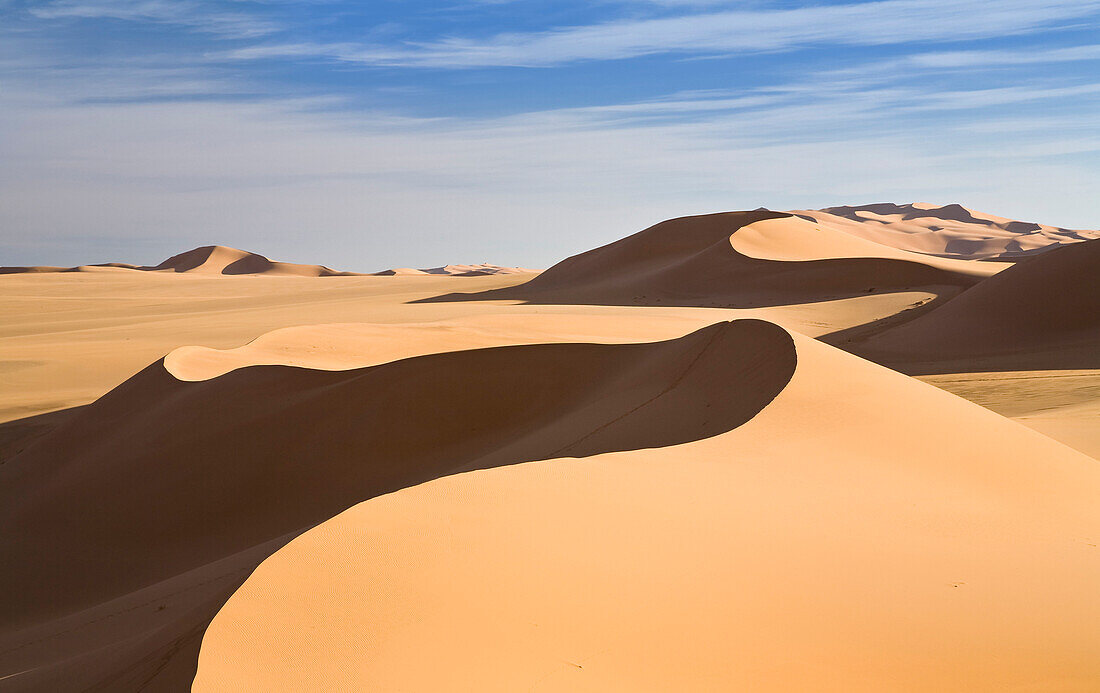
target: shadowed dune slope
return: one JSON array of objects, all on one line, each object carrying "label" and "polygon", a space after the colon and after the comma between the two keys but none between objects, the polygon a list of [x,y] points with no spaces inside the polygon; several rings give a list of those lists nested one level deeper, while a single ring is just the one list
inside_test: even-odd
[{"label": "shadowed dune slope", "polygon": [[[3,526],[0,590],[20,596],[4,614],[2,644],[20,646],[17,629],[41,630],[41,624],[73,615],[262,545],[274,545],[366,498],[455,472],[563,456],[583,457],[611,451],[673,445],[729,431],[753,417],[781,391],[795,370],[795,350],[789,332],[766,321],[721,322],[671,341],[624,345],[554,344],[502,347],[424,356],[356,370],[331,372],[280,366],[243,367],[211,380],[181,383],[156,362],[0,467],[0,504]],[[238,583],[266,553],[236,566]],[[35,663],[0,657],[6,671]],[[57,652],[57,662],[75,656],[75,652]]]},{"label": "shadowed dune slope", "polygon": [[672,447],[610,453],[578,461],[537,462],[453,476],[367,501],[296,539],[261,565],[214,619],[202,644],[194,691],[400,690],[405,691],[750,691],[759,692],[1094,691],[1100,676],[1100,548],[1100,470],[1095,461],[962,399],[796,334],[797,370],[785,389],[751,421],[726,433]]},{"label": "shadowed dune slope", "polygon": [[941,287],[950,293],[979,281],[975,276],[933,267],[922,262],[884,257],[840,258],[794,261],[753,258],[737,251],[731,241],[741,228],[760,221],[791,217],[787,213],[759,210],[750,212],[732,212],[680,218],[662,222],[627,238],[564,260],[523,285],[477,294],[451,294],[426,301],[510,299],[539,303],[753,307],[802,303],[874,293],[885,293],[925,287]]},{"label": "shadowed dune slope", "polygon": [[850,347],[862,355],[884,362],[947,360],[977,356],[1003,357],[1017,361],[1017,367],[1100,368],[1100,351],[1096,347],[1100,334],[1100,293],[1096,289],[1096,280],[1100,273],[1100,239],[1057,248],[1017,264],[969,289],[956,297],[911,321],[884,331]]}]

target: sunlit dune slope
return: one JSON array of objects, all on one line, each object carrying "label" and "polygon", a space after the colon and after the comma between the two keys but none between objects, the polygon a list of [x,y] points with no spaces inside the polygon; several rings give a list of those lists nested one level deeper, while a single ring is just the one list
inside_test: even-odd
[{"label": "sunlit dune slope", "polygon": [[748,258],[782,261],[803,261],[837,259],[874,258],[892,259],[918,263],[976,279],[990,276],[1007,268],[1009,263],[986,263],[950,258],[942,258],[903,250],[864,238],[830,226],[813,222],[799,216],[789,216],[776,219],[767,219],[742,226],[729,238],[734,250]]},{"label": "sunlit dune slope", "polygon": [[797,210],[793,213],[811,218],[821,224],[873,241],[905,250],[953,258],[977,260],[984,259],[1013,260],[1040,253],[1052,248],[1100,237],[1100,230],[1075,230],[1028,222],[1017,221],[969,209],[958,204],[938,205],[927,203],[898,204],[879,203],[866,205],[832,207],[819,210]]},{"label": "sunlit dune slope", "polygon": [[1100,576],[1100,470],[1094,461],[982,408],[796,334],[797,370],[783,391],[751,421],[719,435],[672,446],[526,464],[453,476],[368,501],[303,535],[266,561],[219,613],[205,635],[194,690],[617,691],[718,690],[789,691],[1092,691],[1100,677],[1100,594],[1093,587]]},{"label": "sunlit dune slope", "polygon": [[896,251],[884,247],[870,257],[833,257],[795,261],[756,258],[738,251],[737,235],[745,228],[766,220],[791,219],[787,213],[760,210],[687,217],[666,221],[621,240],[566,259],[522,285],[474,295],[454,294],[431,300],[516,299],[539,303],[557,303],[750,307],[803,303],[868,294],[932,288],[948,295],[974,283],[985,273],[967,267],[965,272],[932,266],[938,263],[913,253],[909,259],[898,259]]}]

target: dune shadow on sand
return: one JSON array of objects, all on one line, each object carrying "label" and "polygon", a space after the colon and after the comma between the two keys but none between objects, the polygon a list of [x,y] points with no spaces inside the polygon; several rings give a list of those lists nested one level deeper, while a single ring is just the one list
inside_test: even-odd
[{"label": "dune shadow on sand", "polygon": [[[39,687],[61,679],[118,687],[151,677],[193,675],[202,627],[258,563],[289,539],[363,500],[453,473],[532,461],[676,445],[720,434],[746,423],[783,390],[795,371],[796,357],[792,336],[771,322],[742,320],[718,323],[672,341],[637,344],[546,344],[500,347],[422,356],[356,370],[322,371],[285,366],[248,366],[207,381],[185,382],[173,378],[160,360],[62,423],[0,467],[0,506],[6,531],[0,546],[0,590],[22,596],[0,623],[0,661],[5,671],[21,671],[42,662],[67,660],[63,667],[20,678]],[[104,623],[134,610],[127,595],[143,593],[142,605],[163,592],[190,595],[185,615],[167,609],[130,628],[116,646],[98,642],[95,660],[81,659],[89,643],[60,639],[49,645],[48,624],[72,621]],[[196,575],[183,593],[177,583],[182,575]],[[26,648],[31,633],[40,645]]]}]

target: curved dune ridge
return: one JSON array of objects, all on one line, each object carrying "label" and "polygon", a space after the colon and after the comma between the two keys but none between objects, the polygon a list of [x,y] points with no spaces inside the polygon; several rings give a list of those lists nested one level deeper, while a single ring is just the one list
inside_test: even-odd
[{"label": "curved dune ridge", "polygon": [[8,671],[34,670],[18,678],[30,690],[59,681],[82,681],[122,688],[155,675],[171,659],[170,675],[187,677],[186,651],[193,658],[205,621],[256,564],[286,540],[366,498],[457,472],[556,457],[586,457],[613,451],[677,445],[728,431],[751,419],[781,391],[795,370],[795,351],[789,333],[769,322],[747,320],[715,324],[671,341],[634,344],[550,344],[502,347],[427,355],[360,369],[331,372],[280,366],[248,366],[202,382],[181,382],[156,362],[0,467],[0,518],[7,529],[0,543],[0,590],[21,596],[5,614],[0,638],[0,661]]},{"label": "curved dune ridge", "polygon": [[797,210],[792,213],[808,217],[819,223],[875,242],[909,251],[962,259],[1017,259],[1063,245],[1100,238],[1100,230],[1075,230],[1028,222],[1017,221],[969,209],[958,204],[938,205],[927,203],[895,204],[889,202],[868,205],[831,207],[818,210]]},{"label": "curved dune ridge", "polygon": [[1011,267],[971,288],[924,315],[874,336],[855,348],[881,359],[883,355],[905,355],[918,360],[977,355],[1015,354],[1023,358],[1048,359],[1050,349],[1081,346],[1091,368],[1100,366],[1096,345],[1100,335],[1100,295],[1095,288],[1100,265],[1100,239],[1057,248]]},{"label": "curved dune ridge", "polygon": [[797,371],[778,397],[746,424],[718,435],[670,447],[602,454],[580,461],[536,462],[448,477],[367,501],[301,536],[263,563],[217,615],[203,639],[194,691],[287,690],[665,691],[670,690],[836,691],[1027,690],[1091,691],[1100,677],[1099,508],[1100,470],[1093,460],[966,401],[796,334]]},{"label": "curved dune ridge", "polygon": [[[942,268],[943,263],[914,253],[902,260],[885,247],[868,257],[844,257],[793,261],[757,258],[738,251],[737,235],[747,228],[758,236],[763,220],[792,220],[773,226],[802,225],[788,213],[760,210],[749,212],[732,212],[680,218],[662,222],[627,238],[563,260],[523,285],[474,294],[452,294],[430,300],[515,299],[538,303],[571,303],[617,305],[720,306],[742,308],[812,302],[869,294],[935,288],[937,293],[954,294],[988,273],[970,266]],[[799,231],[809,233],[812,224]]]},{"label": "curved dune ridge", "polygon": [[497,346],[547,343],[592,342],[611,344],[674,338],[713,323],[717,316],[709,313],[698,316],[649,315],[639,324],[637,318],[608,315],[549,314],[496,316],[490,315],[435,322],[394,324],[342,323],[288,327],[266,333],[245,345],[229,349],[189,346],[176,348],[164,358],[164,368],[176,378],[183,381],[209,380],[240,368],[258,365],[283,365],[322,370],[349,370],[416,356]]},{"label": "curved dune ridge", "polygon": [[971,277],[982,278],[998,273],[1008,267],[1008,263],[982,263],[952,258],[941,258],[899,249],[796,216],[758,221],[739,228],[730,238],[731,245],[739,254],[756,259],[782,261],[803,261],[854,258],[880,258],[901,260],[918,263]]}]

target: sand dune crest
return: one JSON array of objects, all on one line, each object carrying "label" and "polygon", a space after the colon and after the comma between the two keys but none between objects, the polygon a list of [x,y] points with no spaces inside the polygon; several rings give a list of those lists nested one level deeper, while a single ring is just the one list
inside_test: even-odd
[{"label": "sand dune crest", "polygon": [[669,690],[976,691],[1031,690],[1090,691],[1100,674],[1100,600],[1092,588],[1100,563],[1093,533],[1099,521],[1100,470],[1093,461],[968,402],[796,334],[798,367],[785,390],[753,420],[724,434],[675,446],[526,464],[454,476],[367,501],[302,536],[265,562],[217,615],[204,639],[194,691],[211,692],[257,686],[270,690],[665,691]]},{"label": "sand dune crest", "polygon": [[745,308],[821,301],[869,294],[935,288],[937,293],[953,294],[977,281],[984,273],[941,268],[917,254],[905,259],[889,256],[897,253],[885,247],[876,256],[815,259],[793,261],[756,258],[737,251],[737,233],[766,220],[791,219],[791,214],[763,210],[686,217],[662,222],[624,239],[563,260],[523,285],[477,294],[450,294],[431,301],[499,299],[523,300],[527,302],[620,305],[719,306]]},{"label": "sand dune crest", "polygon": [[[492,348],[419,357],[368,368],[334,372],[275,366],[242,368],[205,382],[180,382],[156,362],[0,468],[0,500],[6,532],[1,543],[0,588],[22,597],[5,618],[0,645],[20,645],[23,631],[50,632],[49,623],[98,618],[99,605],[168,584],[184,573],[207,574],[203,568],[263,545],[272,547],[363,499],[456,472],[561,456],[585,457],[609,451],[675,445],[731,430],[753,417],[781,391],[796,368],[790,334],[769,323],[749,320],[716,324],[672,341],[626,345],[558,344]],[[29,651],[0,661],[7,668],[68,660],[93,644],[80,640],[68,651]],[[161,632],[174,613],[148,616],[147,633]],[[236,561],[233,574],[243,580],[249,566]],[[229,576],[208,599],[223,599]],[[192,607],[202,613],[217,605],[201,601]],[[81,676],[63,666],[54,676]]]}]

